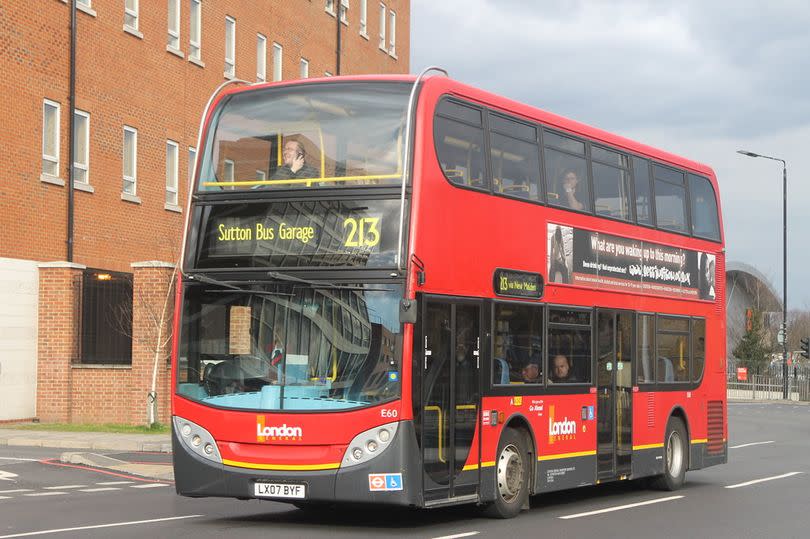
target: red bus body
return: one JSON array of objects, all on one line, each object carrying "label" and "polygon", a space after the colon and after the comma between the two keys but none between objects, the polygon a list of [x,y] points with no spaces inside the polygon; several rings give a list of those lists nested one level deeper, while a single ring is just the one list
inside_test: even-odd
[{"label": "red bus body", "polygon": [[[330,410],[313,413],[232,409],[204,404],[175,391],[172,401],[177,492],[191,496],[265,497],[289,502],[360,502],[428,507],[465,502],[491,504],[500,497],[513,501],[498,488],[498,460],[507,428],[524,434],[529,494],[664,473],[669,420],[678,417],[686,429],[689,470],[726,462],[725,311],[724,248],[717,181],[712,170],[706,166],[445,78],[432,76],[421,83],[412,122],[412,165],[406,224],[407,270],[391,278],[403,282],[403,298],[416,301],[417,323],[403,322],[400,378],[402,398],[349,410]],[[708,179],[718,201],[719,237],[716,241],[495,194],[455,185],[445,176],[437,156],[435,120],[437,104],[448,96],[509,117]],[[705,300],[600,286],[549,282],[547,236],[549,223],[646,245],[709,254],[716,260],[713,300]],[[512,303],[533,306],[544,320],[537,342],[550,347],[550,308],[588,313],[592,363],[586,372],[588,382],[560,390],[549,382],[533,387],[514,382],[495,387],[496,309],[507,310]],[[612,434],[614,441],[631,436],[632,453],[622,469],[614,455],[611,474],[597,464],[600,380],[597,368],[599,341],[597,318],[632,319],[633,339],[632,388],[622,397],[632,419],[615,416],[611,429],[624,428],[624,434]],[[678,385],[636,383],[639,314],[689,317],[688,328],[705,322],[705,362],[700,379]],[[425,306],[435,304],[434,314],[446,308],[453,332],[468,313],[478,313],[476,402],[448,407],[428,402],[426,365],[437,356],[429,340]],[[384,453],[360,466],[343,467],[358,433],[397,422],[396,440]],[[492,279],[499,268],[540,275],[545,283],[541,297],[509,298],[495,292]],[[203,428],[214,438],[222,463],[211,463],[192,454],[179,431],[183,418]],[[257,496],[253,485],[259,482],[306,486],[305,498]],[[181,327],[185,291],[181,278],[176,305],[173,387],[178,388],[178,339],[185,339]],[[469,446],[467,454],[444,436],[458,432],[445,424],[467,414],[476,427],[462,437]],[[434,471],[425,471],[426,431],[438,428],[438,452],[431,455]],[[413,77],[338,77],[349,82],[387,81],[414,82]],[[276,440],[263,438],[263,425],[284,426]],[[325,79],[286,85],[291,88],[335,82]],[[252,87],[229,90],[219,98],[256,90]],[[202,141],[214,126],[209,112]],[[189,235],[201,225],[190,217]],[[694,350],[698,339],[691,333],[686,338]],[[444,476],[435,470],[452,467]]]}]

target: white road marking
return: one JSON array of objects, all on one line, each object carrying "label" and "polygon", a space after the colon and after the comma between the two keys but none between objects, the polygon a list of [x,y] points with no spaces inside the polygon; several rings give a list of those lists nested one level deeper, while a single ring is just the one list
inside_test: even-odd
[{"label": "white road marking", "polygon": [[111,491],[115,491],[120,490],[120,488],[114,487],[103,487],[99,488],[94,488],[78,489],[82,492],[94,492]]},{"label": "white road marking", "polygon": [[85,487],[88,485],[63,485],[61,486],[53,486],[43,487],[45,488],[43,489],[50,490],[72,489]]},{"label": "white road marking", "polygon": [[50,491],[49,492],[45,492],[33,493],[24,494],[24,496],[34,497],[49,496],[62,495],[67,494],[66,492]]},{"label": "white road marking", "polygon": [[0,460],[20,461],[27,462],[37,462],[42,459],[21,458],[13,457],[0,457]]},{"label": "white road marking", "polygon": [[651,500],[630,504],[582,513],[575,514],[557,517],[561,519],[571,519],[611,512],[648,505],[679,499],[685,497],[682,495],[676,495],[678,496],[673,496]]},{"label": "white road marking", "polygon": [[9,499],[13,497],[5,496],[0,496],[0,499]]},{"label": "white road marking", "polygon": [[775,441],[764,441],[760,442],[756,442],[743,444],[729,447],[729,449],[733,449],[746,447],[759,445],[775,443]]},{"label": "white road marking", "polygon": [[444,536],[433,538],[434,539],[456,539],[473,536],[478,534],[481,532],[475,531],[471,531],[473,532],[468,532],[451,535]]},{"label": "white road marking", "polygon": [[19,476],[18,475],[13,473],[1,470],[0,471],[0,480],[11,481],[15,478]]},{"label": "white road marking", "polygon": [[0,539],[10,539],[20,537],[24,537],[49,534],[65,532],[104,528],[125,526],[169,521],[202,517],[204,515],[188,515],[186,516],[170,517],[166,518],[145,520],[106,524],[86,526],[70,528],[56,529],[37,531],[0,536]]},{"label": "white road marking", "polygon": [[726,489],[732,489],[751,485],[763,482],[789,477],[803,473],[804,472],[791,472],[785,474],[763,478],[746,482],[733,485],[725,486]]},{"label": "white road marking", "polygon": [[113,481],[109,482],[99,482],[94,484],[107,486],[110,485],[116,485],[131,484],[135,482],[133,481]]},{"label": "white road marking", "polygon": [[23,493],[21,492],[31,492],[34,490],[32,489],[13,489],[11,490],[0,490],[0,494]]},{"label": "white road marking", "polygon": [[164,487],[169,486],[168,484],[158,483],[152,483],[150,484],[132,485],[131,488],[145,489],[152,488]]}]

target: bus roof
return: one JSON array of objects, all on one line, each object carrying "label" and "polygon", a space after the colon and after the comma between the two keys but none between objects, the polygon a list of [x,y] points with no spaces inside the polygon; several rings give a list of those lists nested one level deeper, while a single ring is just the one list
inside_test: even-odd
[{"label": "bus roof", "polygon": [[[515,100],[474,87],[447,77],[431,75],[425,78],[424,88],[429,91],[429,95],[452,94],[535,121],[584,137],[597,140],[618,148],[689,169],[716,179],[713,170],[707,165],[687,158],[601,129]],[[273,82],[255,83],[245,86],[233,87],[222,92],[219,97],[273,87],[346,82],[415,82],[416,75],[381,75],[377,74],[323,77]]]}]

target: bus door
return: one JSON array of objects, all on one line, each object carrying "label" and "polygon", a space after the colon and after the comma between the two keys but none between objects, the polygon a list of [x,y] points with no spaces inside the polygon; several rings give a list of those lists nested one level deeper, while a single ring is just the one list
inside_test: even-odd
[{"label": "bus door", "polygon": [[421,408],[418,412],[423,468],[423,489],[426,505],[464,496],[477,495],[478,485],[478,462],[470,463],[470,471],[462,473],[470,453],[480,406],[479,376],[481,340],[481,301],[452,300],[427,297],[422,301],[421,331]]},{"label": "bus door", "polygon": [[631,413],[632,391],[633,319],[632,313],[619,311],[598,310],[597,353],[597,479],[604,480],[630,475],[632,443],[632,417]]}]

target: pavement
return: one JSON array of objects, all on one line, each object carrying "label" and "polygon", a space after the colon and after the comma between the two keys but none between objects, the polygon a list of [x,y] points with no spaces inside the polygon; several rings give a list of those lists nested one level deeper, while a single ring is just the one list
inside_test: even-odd
[{"label": "pavement", "polygon": [[28,430],[0,427],[0,446],[16,446],[76,449],[106,451],[139,452],[154,452],[171,453],[171,438],[169,433],[163,434],[144,434],[122,433],[45,431]]},{"label": "pavement", "polygon": [[[7,428],[0,428],[0,446],[37,447],[68,449],[72,450],[61,453],[60,462],[104,469],[162,481],[173,481],[173,470],[168,458],[162,458],[163,462],[145,462],[130,458],[114,458],[127,453],[159,453],[168,457],[172,450],[170,434],[147,434],[84,432],[42,431]],[[101,452],[115,452],[112,456]]]}]

